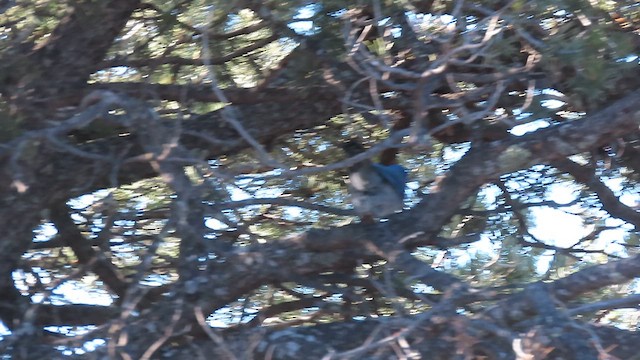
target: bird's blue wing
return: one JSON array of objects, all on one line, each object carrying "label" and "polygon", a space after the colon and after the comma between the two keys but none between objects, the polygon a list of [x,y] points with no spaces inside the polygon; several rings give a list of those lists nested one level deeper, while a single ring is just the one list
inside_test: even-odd
[{"label": "bird's blue wing", "polygon": [[399,196],[402,199],[404,199],[407,176],[406,170],[400,165],[396,164],[388,165],[389,166],[376,163],[372,166],[376,171],[385,181],[391,185],[394,190]]}]

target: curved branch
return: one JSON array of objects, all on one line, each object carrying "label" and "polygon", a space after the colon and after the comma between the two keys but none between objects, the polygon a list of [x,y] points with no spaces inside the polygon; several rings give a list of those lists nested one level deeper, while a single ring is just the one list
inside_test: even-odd
[{"label": "curved branch", "polygon": [[596,193],[603,207],[608,213],[629,223],[634,225],[636,229],[640,229],[640,213],[622,203],[610,188],[598,179],[593,169],[580,165],[570,160],[562,160],[551,163],[560,170],[573,176],[575,180],[586,185],[590,189]]}]

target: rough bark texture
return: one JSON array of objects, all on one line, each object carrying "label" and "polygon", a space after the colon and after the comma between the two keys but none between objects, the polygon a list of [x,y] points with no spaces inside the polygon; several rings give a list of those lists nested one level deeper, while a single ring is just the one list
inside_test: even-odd
[{"label": "rough bark texture", "polygon": [[[325,16],[313,15],[323,30],[314,35],[294,34],[286,25],[297,21],[273,1],[216,2],[206,28],[187,22],[201,13],[193,2],[80,1],[51,9],[50,30],[9,37],[0,50],[0,125],[5,127],[0,146],[0,320],[12,332],[0,341],[0,354],[19,359],[109,358],[114,359],[236,358],[277,359],[635,359],[639,332],[598,323],[597,311],[638,306],[632,290],[627,301],[599,301],[608,290],[640,278],[640,257],[632,240],[640,226],[639,207],[626,205],[604,178],[625,179],[625,184],[638,185],[640,140],[640,72],[636,66],[623,76],[613,74],[602,99],[592,101],[570,78],[604,57],[585,64],[573,58],[562,65],[552,50],[555,32],[542,29],[535,10],[527,22],[509,7],[496,9],[473,3],[444,11],[479,19],[479,26],[443,25],[433,33],[417,31],[402,14],[411,11],[431,12],[434,2],[424,1],[393,10],[324,3]],[[603,211],[624,222],[623,257],[585,246],[566,248],[531,240],[523,205],[544,196],[509,193],[505,178],[524,171],[570,179],[585,186],[584,207],[600,204]],[[433,162],[430,153],[462,143],[459,161],[438,160],[435,181],[416,192],[413,206],[381,223],[347,222],[325,218],[352,215],[351,210],[320,203],[338,196],[336,191],[322,198],[312,192],[328,191],[315,176],[336,182],[341,170],[375,154],[394,161],[399,151],[419,177]],[[448,271],[420,251],[453,249],[478,242],[485,229],[482,225],[465,234],[454,218],[479,214],[514,231],[501,239],[520,242],[510,250],[539,249],[586,262],[543,278],[533,270],[530,278],[511,282],[496,275],[498,286]],[[543,109],[534,115],[548,120],[549,127],[518,136],[508,133],[537,98],[549,88],[566,94],[562,110]],[[114,300],[111,305],[55,303],[58,286],[88,276]],[[371,142],[373,148],[356,158],[338,162],[333,147],[355,134]],[[227,309],[243,312],[236,327],[215,330],[204,322],[207,315]],[[481,187],[495,183],[501,190],[494,210],[473,208]],[[110,197],[81,206],[68,201],[106,189],[120,189],[125,200]],[[46,326],[96,326],[89,334],[67,340]],[[19,14],[35,4],[14,4],[3,30],[30,18]],[[248,183],[274,197],[233,201],[233,188],[258,197]],[[301,221],[276,207],[291,205],[316,212]],[[288,56],[260,58],[278,41]],[[74,351],[92,338],[104,341],[97,349]],[[44,240],[37,236],[43,223],[58,231]],[[614,32],[628,41],[638,34],[624,26]],[[581,12],[565,21],[589,28]],[[228,222],[223,230],[206,227],[211,218]],[[235,25],[250,12],[254,22],[236,30]],[[257,303],[252,321],[244,318],[253,301]],[[250,206],[265,206],[254,213],[234,211]],[[235,84],[245,75],[252,88]],[[586,264],[591,252],[603,257]],[[37,251],[58,256],[37,258]],[[502,43],[509,51],[490,47]],[[135,35],[144,28],[148,37]]]}]

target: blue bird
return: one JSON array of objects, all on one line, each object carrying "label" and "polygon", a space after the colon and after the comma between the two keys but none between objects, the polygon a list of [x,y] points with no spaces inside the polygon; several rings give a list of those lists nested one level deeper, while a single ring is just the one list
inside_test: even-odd
[{"label": "blue bird", "polygon": [[[369,158],[356,164],[349,169],[348,189],[352,203],[356,212],[364,222],[371,223],[375,219],[384,217],[402,209],[404,204],[405,189],[407,180],[406,170],[399,164],[384,165],[379,163],[373,163]],[[344,144],[343,148],[349,157],[354,156],[364,151],[364,147],[359,143],[353,140]]]}]

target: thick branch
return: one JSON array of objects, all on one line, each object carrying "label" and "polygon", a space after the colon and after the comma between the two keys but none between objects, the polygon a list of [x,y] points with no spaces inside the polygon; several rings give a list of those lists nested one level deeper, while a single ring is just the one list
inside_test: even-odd
[{"label": "thick branch", "polygon": [[[209,294],[215,289],[216,295],[211,304],[216,309],[258,286],[277,279],[287,279],[294,274],[302,275],[347,266],[353,257],[352,249],[364,250],[369,242],[382,247],[391,247],[400,241],[407,248],[429,245],[447,246],[441,243],[435,244],[432,240],[461,204],[483,184],[504,174],[571,155],[592,148],[630,131],[636,131],[640,122],[640,112],[635,108],[640,105],[640,91],[598,113],[584,119],[528,135],[481,147],[473,148],[436,184],[422,202],[413,209],[391,217],[391,221],[373,227],[361,224],[356,224],[325,230],[313,230],[292,238],[283,240],[282,244],[270,244],[254,247],[227,260],[232,264],[240,264],[235,268],[226,268],[226,274],[214,274],[202,291]],[[282,253],[283,246],[291,251],[292,246],[297,246],[295,258],[304,258],[304,264],[291,263],[292,254]],[[439,277],[435,274],[425,276],[425,283],[432,285],[429,281],[440,284]],[[302,250],[325,253],[316,255],[306,254]],[[610,129],[599,134],[595,129]]]},{"label": "thick branch", "polygon": [[[200,85],[154,84],[142,83],[120,82],[113,83],[100,83],[87,85],[89,91],[96,89],[107,90],[120,92],[139,99],[146,99],[153,100],[158,99],[178,101],[221,102],[211,90],[210,84]],[[300,88],[283,87],[279,88],[266,88],[258,91],[254,88],[225,88],[224,93],[228,100],[235,105],[247,105],[265,103],[290,103],[307,99],[308,94],[328,93],[333,90],[329,87],[315,86],[310,87]]]},{"label": "thick branch", "polygon": [[91,268],[107,286],[115,293],[121,297],[124,297],[128,285],[116,270],[115,266],[108,261],[103,254],[93,249],[90,240],[86,239],[69,216],[69,208],[63,203],[52,207],[51,212],[51,219],[58,230],[65,244],[69,246],[82,264],[88,264],[92,261],[96,262]]},{"label": "thick branch", "polygon": [[[61,20],[56,28],[44,42],[35,46],[26,53],[20,48],[14,49],[15,55],[1,66],[4,75],[0,84],[0,89],[7,98],[16,103],[24,119],[23,127],[31,129],[42,127],[44,118],[51,115],[44,109],[52,109],[52,100],[84,86],[97,63],[102,60],[112,45],[115,38],[122,30],[132,13],[140,4],[140,0],[110,0],[101,2],[87,1],[74,2],[71,11]],[[100,24],[100,31],[96,31],[96,24]]]}]

